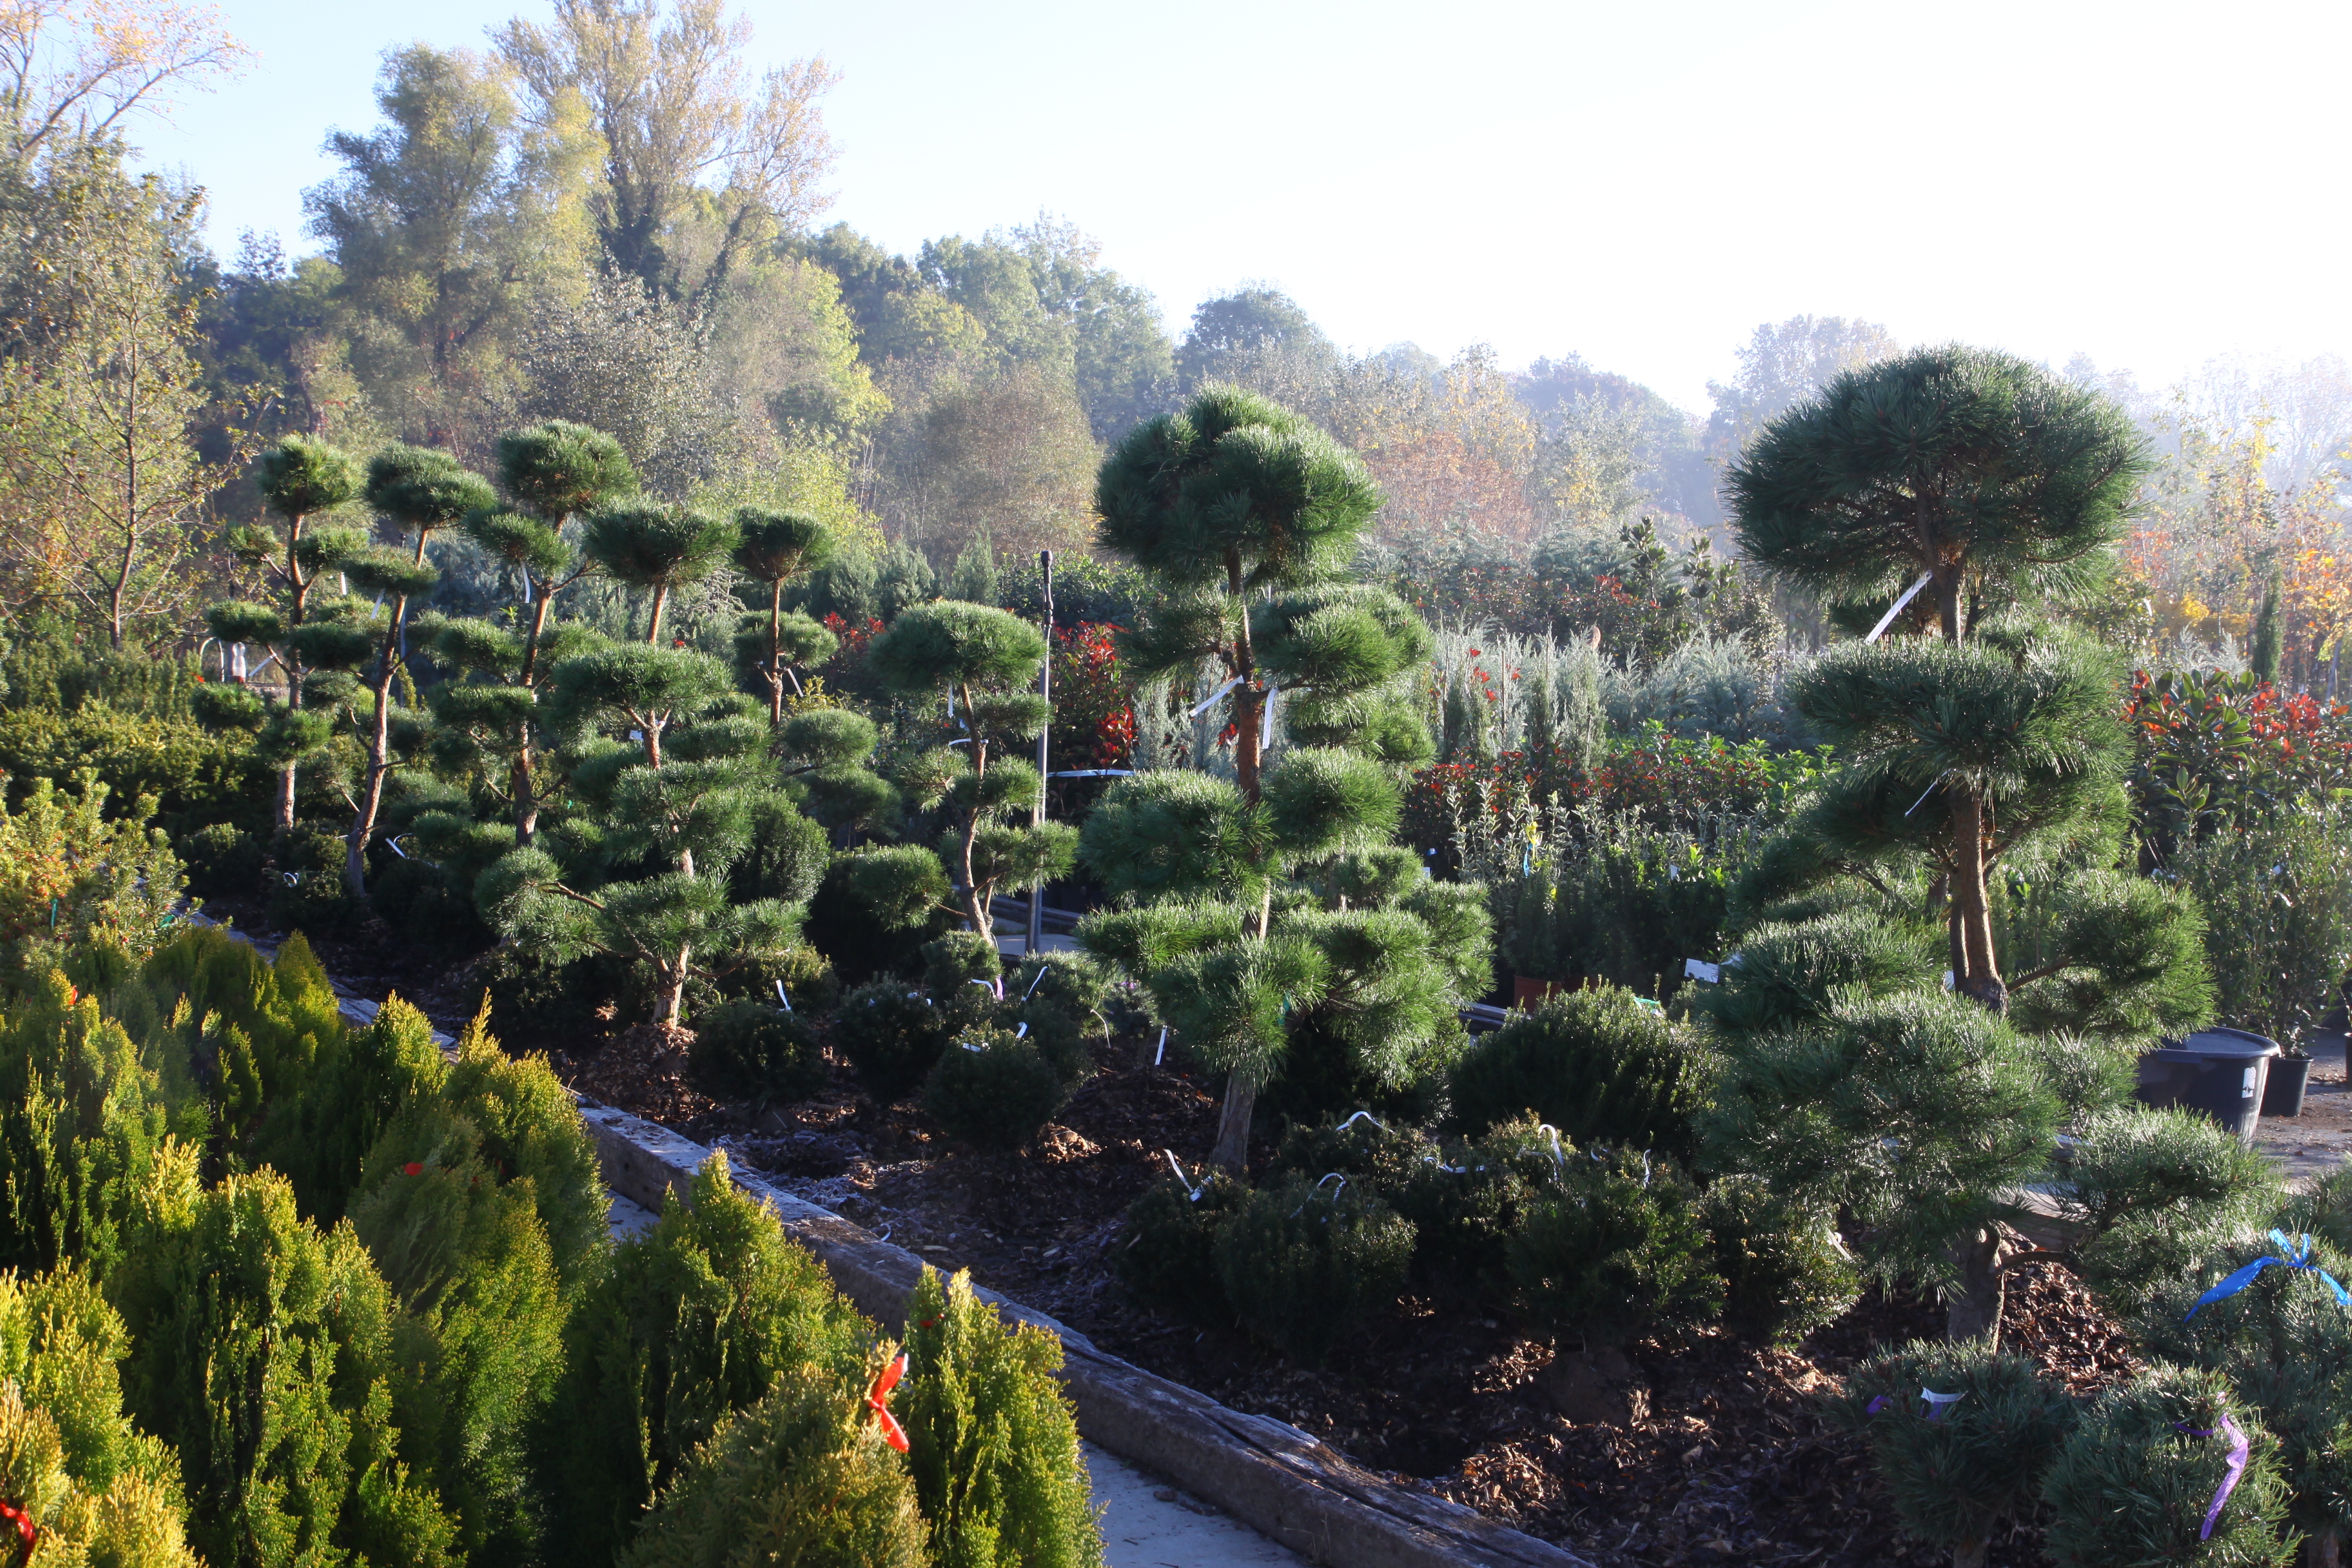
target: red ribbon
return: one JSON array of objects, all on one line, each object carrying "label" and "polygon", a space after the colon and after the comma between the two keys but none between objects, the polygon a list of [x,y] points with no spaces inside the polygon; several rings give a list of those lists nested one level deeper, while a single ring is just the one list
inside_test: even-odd
[{"label": "red ribbon", "polygon": [[27,1512],[15,1503],[0,1499],[0,1519],[13,1524],[23,1544],[24,1557],[19,1562],[28,1562],[37,1544],[39,1531]]},{"label": "red ribbon", "polygon": [[876,1415],[880,1433],[885,1441],[903,1454],[908,1451],[909,1444],[902,1427],[887,1408],[888,1395],[904,1375],[908,1366],[908,1355],[903,1352],[878,1373],[866,1399],[866,1404]]},{"label": "red ribbon", "polygon": [[417,1176],[424,1173],[425,1167],[421,1163],[410,1162],[404,1166],[404,1173],[409,1176]]}]

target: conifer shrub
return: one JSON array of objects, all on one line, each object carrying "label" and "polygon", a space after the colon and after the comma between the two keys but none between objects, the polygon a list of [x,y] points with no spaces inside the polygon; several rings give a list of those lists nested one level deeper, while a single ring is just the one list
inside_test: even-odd
[{"label": "conifer shrub", "polygon": [[926,943],[948,931],[955,919],[938,904],[949,889],[938,857],[917,844],[878,847],[834,857],[809,901],[805,927],[810,941],[830,961],[845,984],[861,984],[883,975],[912,972],[918,965],[917,953]]},{"label": "conifer shrub", "polygon": [[[2058,1568],[2125,1568],[2156,1562],[2202,1568],[2284,1568],[2296,1552],[2292,1537],[2283,1537],[2288,1491],[2278,1472],[2275,1442],[2249,1403],[2218,1372],[2157,1363],[2130,1382],[2102,1393],[2069,1436],[2045,1476],[2041,1498],[2048,1511],[2043,1547]],[[2233,1440],[2222,1424],[2224,1416],[2248,1439],[2249,1461],[2205,1536],[2204,1523],[2225,1479]]]},{"label": "conifer shrub", "polygon": [[953,1137],[984,1150],[1011,1152],[1027,1145],[1070,1098],[1062,1075],[1037,1045],[1007,1030],[981,1027],[961,1031],[940,1056],[923,1087],[923,1109]]},{"label": "conifer shrub", "polygon": [[[74,1474],[55,1415],[13,1381],[0,1385],[0,1493],[19,1505],[38,1534],[38,1546],[21,1560],[44,1563],[88,1562],[107,1568],[204,1568],[185,1542],[184,1521],[167,1479],[132,1472],[121,1474],[101,1488]],[[12,1529],[11,1552],[17,1552]]]},{"label": "conifer shrub", "polygon": [[1230,1325],[1233,1313],[1217,1270],[1216,1237],[1221,1226],[1240,1209],[1252,1189],[1230,1173],[1212,1166],[1203,1173],[1180,1181],[1173,1173],[1148,1188],[1126,1211],[1121,1237],[1114,1242],[1110,1261],[1114,1273],[1139,1299],[1204,1327]]},{"label": "conifer shrub", "polygon": [[126,1479],[171,1491],[178,1486],[178,1458],[157,1438],[138,1430],[124,1413],[118,1365],[131,1349],[124,1325],[87,1272],[70,1264],[43,1274],[0,1273],[0,1379],[19,1391],[26,1405],[45,1414],[56,1428],[62,1467],[76,1484],[100,1495]]},{"label": "conifer shrub", "polygon": [[344,879],[348,845],[340,835],[299,826],[282,837],[278,847],[276,880],[267,904],[267,920],[276,929],[334,937],[354,934],[370,911],[366,903],[352,895]]},{"label": "conifer shrub", "polygon": [[326,1037],[310,1078],[292,1104],[272,1105],[259,1155],[291,1179],[307,1212],[327,1224],[341,1216],[362,1173],[362,1163],[398,1116],[414,1102],[439,1094],[448,1071],[426,1017],[395,994],[387,998],[365,1027],[339,1029]]},{"label": "conifer shrub", "polygon": [[565,1326],[565,1369],[542,1428],[539,1464],[542,1494],[563,1501],[547,1513],[542,1550],[547,1562],[603,1563],[630,1542],[656,1498],[726,1416],[751,1408],[793,1369],[807,1365],[845,1385],[865,1370],[874,1338],[871,1327],[838,1295],[819,1263],[786,1239],[773,1215],[733,1187],[724,1154],[714,1154],[696,1175],[686,1202],[671,1197],[651,1233],[618,1247],[590,1280]]},{"label": "conifer shrub", "polygon": [[106,1283],[132,1345],[122,1370],[125,1404],[133,1419],[177,1450],[190,1509],[189,1541],[213,1568],[268,1568],[334,1558],[345,1548],[382,1563],[437,1563],[456,1543],[456,1527],[428,1487],[412,1479],[398,1456],[391,1412],[394,1300],[350,1228],[323,1233],[298,1215],[292,1186],[274,1170],[228,1177],[210,1189],[198,1184],[193,1152],[175,1150],[152,1171],[132,1246]]},{"label": "conifer shrub", "polygon": [[587,954],[560,963],[514,943],[498,948],[483,958],[475,971],[506,1037],[530,1047],[569,1044],[599,1027],[598,1010],[616,1004],[626,983],[625,965],[602,954]]},{"label": "conifer shrub", "polygon": [[1690,1034],[1619,987],[1598,987],[1558,995],[1471,1045],[1454,1065],[1452,1079],[1452,1116],[1464,1129],[1475,1134],[1529,1110],[1578,1144],[1601,1141],[1687,1158],[1694,1145],[1691,1115],[1704,1102],[1710,1055]]},{"label": "conifer shrub", "polygon": [[451,954],[478,951],[493,943],[497,935],[483,921],[472,898],[470,881],[453,879],[446,868],[420,858],[394,854],[371,879],[367,907],[404,939],[430,951]]},{"label": "conifer shrub", "polygon": [[1860,1271],[1852,1256],[1837,1242],[1831,1215],[1793,1198],[1772,1193],[1766,1184],[1753,1176],[1733,1175],[1718,1179],[1705,1192],[1701,1216],[1712,1244],[1714,1271],[1724,1280],[1723,1324],[1736,1335],[1761,1344],[1792,1344],[1843,1311],[1859,1297]]},{"label": "conifer shrub", "polygon": [[1415,1226],[1378,1198],[1342,1180],[1321,1184],[1295,1176],[1253,1192],[1218,1231],[1214,1248],[1219,1277],[1236,1316],[1253,1335],[1302,1362],[1318,1363],[1366,1317],[1391,1302],[1410,1270]]},{"label": "conifer shrub", "polygon": [[183,1083],[178,1096],[167,1092],[156,1051],[142,1053],[119,1022],[103,1016],[96,999],[79,996],[63,973],[53,970],[20,994],[0,1017],[0,1266],[35,1272],[76,1260],[100,1272],[121,1258],[143,1183],[161,1142],[169,1136],[199,1142],[207,1130],[204,1105]]},{"label": "conifer shrub", "polygon": [[832,1024],[833,1038],[868,1092],[885,1104],[900,1101],[920,1085],[946,1047],[956,1019],[925,995],[899,983],[880,980],[859,987],[845,996]]},{"label": "conifer shrub", "polygon": [[406,1107],[372,1152],[352,1205],[351,1222],[404,1310],[393,1326],[394,1405],[402,1447],[457,1519],[459,1545],[468,1557],[513,1561],[528,1556],[537,1531],[528,1462],[528,1433],[551,1399],[562,1364],[562,1290],[528,1177],[503,1183],[483,1154],[481,1134],[472,1122],[435,1100]]},{"label": "conifer shrub", "polygon": [[1314,1179],[1337,1172],[1386,1197],[1408,1185],[1424,1161],[1437,1155],[1437,1143],[1417,1129],[1381,1121],[1367,1112],[1318,1123],[1293,1124],[1277,1146],[1270,1169],[1271,1173],[1294,1173]]},{"label": "conifer shrub", "polygon": [[1568,1162],[1561,1191],[1532,1204],[1503,1250],[1514,1306],[1545,1332],[1600,1346],[1621,1346],[1651,1335],[1695,1327],[1720,1311],[1725,1284],[1717,1273],[1696,1190],[1671,1160],[1612,1149]]},{"label": "conifer shrub", "polygon": [[814,947],[805,945],[744,954],[735,967],[712,988],[713,1001],[745,999],[774,1003],[780,983],[793,1011],[821,1015],[833,1010],[842,995],[842,985],[829,960]]},{"label": "conifer shrub", "polygon": [[457,1039],[457,1058],[442,1084],[441,1103],[470,1122],[480,1137],[479,1156],[504,1182],[525,1182],[557,1270],[567,1289],[573,1288],[609,1247],[609,1202],[596,1152],[573,1100],[544,1057],[509,1058],[488,1030],[488,1001]]},{"label": "conifer shrub", "polygon": [[186,873],[190,893],[206,899],[249,895],[261,889],[265,849],[257,836],[226,823],[212,823],[177,839],[173,845]]},{"label": "conifer shrub", "polygon": [[988,986],[992,995],[1002,973],[1001,959],[992,937],[980,932],[959,931],[949,932],[923,945],[919,952],[922,985],[936,998],[943,1000],[961,994],[958,988],[977,982]]},{"label": "conifer shrub", "polygon": [[1559,1138],[1557,1130],[1526,1116],[1504,1123],[1477,1140],[1449,1142],[1419,1156],[1408,1179],[1393,1191],[1390,1200],[1416,1227],[1415,1268],[1424,1280],[1441,1288],[1482,1289],[1507,1300],[1512,1286],[1502,1267],[1506,1242],[1519,1230],[1534,1205],[1561,1190],[1568,1161],[1578,1153],[1573,1143]]},{"label": "conifer shrub", "polygon": [[856,1393],[831,1373],[802,1364],[786,1369],[772,1391],[738,1415],[727,1417],[685,1463],[621,1561],[625,1568],[732,1568],[740,1563],[790,1564],[797,1568],[929,1568],[928,1532],[907,1466],[881,1437]]},{"label": "conifer shrub", "polygon": [[[2075,1406],[2064,1388],[2043,1379],[2028,1358],[2000,1353],[1979,1342],[1917,1342],[1878,1354],[1850,1375],[1828,1412],[1833,1422],[1860,1434],[1906,1533],[1928,1545],[1950,1550],[1955,1568],[1981,1568],[1990,1532],[1999,1520],[2029,1516],[2043,1477],[2074,1423]],[[1948,1404],[1924,1400],[1922,1389],[1960,1396]]]},{"label": "conifer shrub", "polygon": [[1066,1095],[1092,1078],[1096,1067],[1088,1045],[1088,1029],[1095,1022],[1091,1016],[1082,1020],[1055,1005],[1039,1001],[1019,1004],[1010,1000],[997,1008],[998,1026],[1014,1031],[1051,1066]]},{"label": "conifer shrub", "polygon": [[[2256,1409],[2274,1438],[2289,1525],[2315,1543],[2312,1561],[2327,1561],[2352,1532],[2352,1319],[2315,1269],[2344,1281],[2352,1263],[2327,1241],[2274,1232],[2267,1238],[2235,1241],[2153,1294],[2139,1317],[2139,1338],[2152,1354],[2224,1375],[2242,1401]],[[2264,1258],[2282,1260],[2261,1268],[2242,1289],[2200,1305],[2205,1289]]]},{"label": "conifer shrub", "polygon": [[909,1443],[908,1461],[938,1562],[978,1568],[1100,1568],[1104,1545],[1092,1509],[1073,1410],[1055,1376],[1064,1358],[1058,1339],[1032,1324],[1010,1324],[973,1296],[968,1271],[946,1280],[928,1268],[908,1302],[909,1373],[895,1401]]},{"label": "conifer shrub", "polygon": [[696,1019],[696,1037],[688,1052],[688,1076],[695,1087],[719,1100],[748,1102],[758,1108],[806,1099],[824,1086],[829,1074],[814,1031],[798,1013],[786,1013],[772,1002],[749,998],[724,1004]]}]

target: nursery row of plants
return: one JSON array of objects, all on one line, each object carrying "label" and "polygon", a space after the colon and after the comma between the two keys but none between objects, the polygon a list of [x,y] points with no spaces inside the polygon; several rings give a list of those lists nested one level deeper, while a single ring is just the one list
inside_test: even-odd
[{"label": "nursery row of plants", "polygon": [[[501,440],[493,479],[410,447],[357,460],[295,437],[258,467],[274,522],[239,535],[254,592],[212,610],[205,679],[21,655],[9,679],[67,719],[184,712],[209,728],[164,837],[142,831],[156,804],[107,819],[99,785],[34,784],[6,830],[29,847],[7,897],[19,984],[120,952],[80,984],[144,1052],[133,995],[156,990],[181,858],[200,893],[255,900],[283,928],[351,932],[371,911],[416,944],[475,951],[504,1031],[572,1041],[634,1016],[690,1028],[694,1081],[733,1103],[788,1105],[824,1085],[829,1053],[883,1105],[912,1098],[952,1140],[1004,1152],[1026,1147],[1096,1068],[1091,1040],[1137,1037],[1222,1089],[1218,1133],[1137,1204],[1113,1258],[1137,1294],[1315,1362],[1408,1286],[1502,1312],[1606,1384],[1630,1344],[1716,1331],[1790,1342],[1845,1309],[1864,1283],[1940,1293],[1952,1344],[1862,1373],[1966,1398],[1882,1403],[1863,1426],[1910,1529],[1969,1559],[1996,1520],[2050,1498],[2063,1562],[2267,1562],[2343,1531],[2347,1496],[2323,1475],[2341,1378],[2292,1393],[2218,1341],[2158,1331],[2178,1291],[2227,1276],[2274,1221],[2323,1239],[2194,1320],[2204,1336],[2321,1285],[2336,1199],[2289,1214],[2266,1166],[2214,1125],[2131,1100],[2137,1053],[2221,1016],[2282,1033],[2315,1025],[2345,976],[2344,710],[2229,676],[2134,677],[2074,613],[2120,536],[2143,458],[2128,420],[2100,397],[2002,355],[1948,348],[1874,364],[1767,427],[1730,478],[1742,561],[1829,601],[1858,635],[1805,659],[1717,641],[1613,665],[1591,639],[1527,642],[1428,627],[1393,591],[1353,575],[1381,493],[1351,454],[1262,397],[1218,389],[1129,435],[1098,475],[1099,544],[1131,569],[1121,625],[1061,640],[1087,679],[1041,694],[1045,633],[1003,605],[916,595],[861,621],[825,608],[827,536],[810,519],[748,508],[724,519],[642,499],[616,445],[578,426],[531,426]],[[285,1179],[289,1215],[331,1226],[402,1289],[355,1194],[435,1161],[383,1142],[409,1102],[341,1110],[345,1069],[287,1073],[227,1003],[157,996],[195,1067],[150,1063],[165,1106],[184,1069],[211,1119],[152,1134],[218,1152],[190,1182]],[[2147,1377],[2078,1412],[1998,1350],[2007,1279],[2026,1260],[2061,1261],[2158,1358]],[[772,1522],[809,1513],[741,1417],[644,1460],[594,1550],[650,1551],[683,1496],[763,1487]],[[514,1522],[447,1550],[537,1552],[582,1517],[539,1438],[592,1424],[516,1417]],[[993,900],[1045,882],[1087,907],[1076,953],[1002,964]],[[457,1483],[416,1457],[395,1379],[370,1498],[422,1497],[470,1530]],[[1030,746],[1073,700],[1088,763],[1133,770],[1045,812]],[[1590,984],[1473,1043],[1460,1012],[1495,989],[1507,973]],[[819,1400],[843,1445],[883,1427],[857,1413],[884,1351],[851,1335]],[[941,1475],[917,1447],[909,1472],[929,1548],[962,1562],[949,1500],[1003,1489]],[[482,615],[432,605],[443,573],[491,563],[513,598]],[[265,779],[266,819],[199,805],[211,778]],[[191,1538],[217,1558],[209,1489],[187,1482]],[[2234,1451],[2205,1430],[2247,1433],[2242,1479],[2203,1520]],[[569,1326],[547,1403],[557,1413],[582,1368]],[[486,1192],[539,1177],[489,1153]],[[1679,985],[1689,958],[1722,963],[1717,985]]]}]

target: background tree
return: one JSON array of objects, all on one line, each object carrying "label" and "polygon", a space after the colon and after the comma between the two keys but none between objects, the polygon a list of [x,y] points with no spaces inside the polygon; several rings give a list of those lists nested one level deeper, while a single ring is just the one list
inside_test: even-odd
[{"label": "background tree", "polygon": [[208,86],[242,69],[251,53],[223,29],[218,14],[208,7],[156,0],[104,11],[47,0],[12,10],[0,22],[0,96],[8,117],[8,156],[20,172],[68,141],[95,142],[113,137],[138,114],[165,110],[175,91]]}]

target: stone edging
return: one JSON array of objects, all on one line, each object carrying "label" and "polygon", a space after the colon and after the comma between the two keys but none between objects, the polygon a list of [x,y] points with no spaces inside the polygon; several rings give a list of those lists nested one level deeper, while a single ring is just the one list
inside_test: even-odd
[{"label": "stone edging", "polygon": [[[1234,1410],[1098,1350],[1084,1334],[991,1290],[974,1289],[1007,1317],[1054,1332],[1065,1348],[1064,1379],[1083,1435],[1101,1447],[1151,1469],[1315,1563],[1339,1568],[1592,1568],[1588,1561],[1453,1503],[1392,1487],[1294,1426]],[[858,1309],[887,1326],[903,1328],[904,1306],[925,1265],[915,1255],[826,1210],[734,1167],[736,1184],[771,1207],[793,1238],[815,1255]],[[683,1192],[713,1151],[667,1129],[583,1098],[580,1105],[610,1189],[657,1213],[667,1194]]]}]

